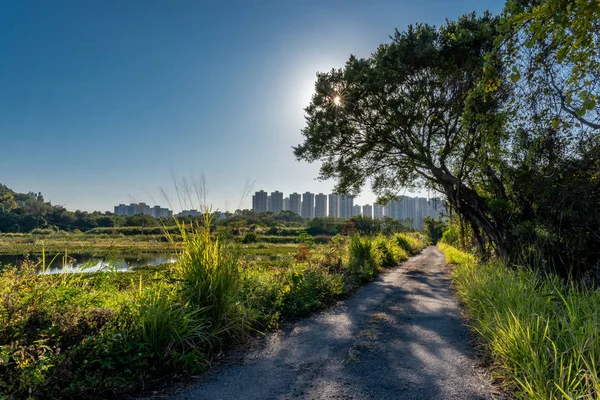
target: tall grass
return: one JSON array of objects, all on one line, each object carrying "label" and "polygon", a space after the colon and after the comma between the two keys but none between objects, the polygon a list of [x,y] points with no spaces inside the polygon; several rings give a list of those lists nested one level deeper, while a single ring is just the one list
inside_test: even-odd
[{"label": "tall grass", "polygon": [[212,328],[215,334],[228,333],[232,331],[242,332],[244,325],[244,310],[239,300],[240,280],[240,256],[237,248],[229,244],[224,243],[210,234],[210,217],[207,212],[205,225],[193,227],[190,233],[182,224],[181,231],[183,246],[178,258],[175,269],[178,278],[182,284],[182,293],[186,300],[199,309],[210,319]]},{"label": "tall grass", "polygon": [[349,264],[349,269],[351,278],[358,282],[366,281],[372,279],[377,270],[381,267],[379,258],[376,253],[376,248],[374,247],[371,239],[367,237],[363,237],[356,235],[352,237],[349,246],[349,253],[350,257]]},{"label": "tall grass", "polygon": [[447,261],[454,264],[453,277],[459,297],[465,304],[474,328],[483,338],[506,381],[515,387],[517,397],[527,399],[598,399],[600,392],[600,377],[599,373],[600,345],[600,290],[587,289],[564,283],[556,276],[541,276],[528,269],[511,269],[501,264],[478,264],[473,257],[448,245],[440,244],[440,249],[445,253]]},{"label": "tall grass", "polygon": [[408,234],[406,233],[398,233],[393,237],[399,247],[403,249],[406,253],[410,255],[414,255],[418,253],[427,245],[427,241],[421,234],[417,233]]}]

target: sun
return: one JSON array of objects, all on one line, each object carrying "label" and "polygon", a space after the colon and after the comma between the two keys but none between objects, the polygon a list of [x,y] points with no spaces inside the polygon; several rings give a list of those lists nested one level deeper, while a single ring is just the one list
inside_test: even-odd
[{"label": "sun", "polygon": [[334,105],[339,106],[341,105],[342,101],[341,97],[338,95],[336,95],[333,99],[333,101]]}]

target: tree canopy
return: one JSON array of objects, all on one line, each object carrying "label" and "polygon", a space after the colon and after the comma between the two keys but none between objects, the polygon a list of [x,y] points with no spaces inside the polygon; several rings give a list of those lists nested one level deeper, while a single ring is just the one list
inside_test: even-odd
[{"label": "tree canopy", "polygon": [[[479,180],[494,175],[491,167],[482,171],[479,167],[498,150],[500,140],[499,135],[491,130],[496,124],[485,120],[503,118],[498,112],[501,95],[483,97],[475,90],[482,75],[485,54],[493,51],[497,19],[487,13],[480,17],[473,14],[467,15],[438,29],[425,24],[412,25],[404,32],[396,31],[390,43],[381,45],[370,58],[362,59],[351,56],[344,68],[318,74],[313,100],[306,110],[306,128],[302,131],[305,141],[294,149],[297,158],[309,161],[322,160],[321,178],[337,178],[336,190],[341,193],[356,193],[369,180],[375,193],[383,197],[393,196],[401,187],[432,187],[445,194],[449,201],[470,223],[483,245],[482,233],[500,246],[503,227],[490,210],[483,196],[475,190]],[[473,97],[478,99],[467,108],[467,100]]]},{"label": "tree canopy", "polygon": [[306,125],[302,132],[304,141],[293,149],[298,160],[321,162],[320,179],[336,179],[338,192],[356,194],[368,183],[382,201],[406,188],[432,188],[444,194],[451,208],[469,227],[483,256],[491,249],[505,259],[559,269],[568,274],[582,276],[600,262],[600,109],[598,105],[600,90],[600,2],[586,0],[509,0],[501,16],[468,14],[437,28],[424,24],[411,25],[403,32],[396,31],[389,42],[381,45],[369,58],[350,57],[343,68],[317,74],[314,97],[306,110]]}]

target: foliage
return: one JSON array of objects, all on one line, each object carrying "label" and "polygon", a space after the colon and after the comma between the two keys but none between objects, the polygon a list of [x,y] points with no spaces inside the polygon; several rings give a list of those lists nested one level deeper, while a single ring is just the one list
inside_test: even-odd
[{"label": "foliage", "polygon": [[[304,142],[293,149],[297,158],[311,162],[321,161],[320,179],[337,178],[336,192],[355,193],[369,180],[375,193],[385,198],[393,197],[401,187],[431,187],[445,194],[450,204],[480,232],[497,243],[499,253],[503,252],[502,244],[503,225],[486,203],[489,193],[478,188],[479,180],[489,180],[494,171],[479,168],[480,163],[496,153],[502,132],[493,125],[503,117],[496,113],[501,96],[485,96],[475,91],[482,76],[484,61],[482,55],[493,50],[497,19],[486,14],[479,18],[472,14],[447,23],[439,29],[423,24],[412,25],[404,32],[396,31],[390,43],[382,44],[370,58],[361,59],[351,56],[344,68],[318,74],[312,103],[306,108],[306,126],[303,130]],[[466,109],[467,99],[474,99],[470,108]]]},{"label": "foliage", "polygon": [[509,0],[505,8],[498,41],[498,51],[511,71],[510,79],[514,82],[528,87],[520,93],[541,96],[552,101],[544,104],[545,108],[540,116],[544,119],[546,126],[552,126],[556,129],[562,125],[570,125],[573,121],[591,128],[600,129],[600,114],[597,106],[600,102],[600,45],[597,34],[600,30],[600,5],[597,1],[581,0],[574,1],[560,0],[534,1]]},{"label": "foliage", "polygon": [[200,226],[193,229],[192,233],[188,233],[183,224],[180,228],[184,243],[183,249],[179,254],[175,269],[176,275],[181,283],[181,289],[185,300],[208,316],[211,323],[211,329],[218,334],[243,331],[244,317],[243,309],[238,301],[238,294],[240,286],[239,263],[240,256],[237,248],[230,244],[213,237],[210,232],[210,218],[207,213],[205,226]]},{"label": "foliage", "polygon": [[[394,196],[401,188],[432,188],[444,194],[453,214],[458,216],[458,231],[448,231],[446,241],[468,247],[467,237],[476,244],[482,257],[487,259],[493,252],[507,263],[527,265],[581,280],[598,280],[600,265],[600,181],[598,177],[600,146],[600,110],[597,106],[600,94],[600,4],[596,1],[538,0],[509,0],[500,17],[466,15],[437,29],[423,24],[412,25],[404,32],[396,32],[389,43],[382,44],[371,57],[364,59],[351,56],[344,67],[318,74],[314,97],[306,110],[306,125],[302,132],[305,141],[294,149],[297,159],[322,162],[320,177],[337,179],[336,190],[341,193],[357,193],[368,181],[382,201]],[[440,231],[431,220],[426,226],[433,241],[439,239]],[[343,228],[351,233],[356,230],[356,223]]]},{"label": "foliage", "polygon": [[358,235],[356,235],[351,238],[349,246],[349,268],[351,277],[354,281],[359,282],[371,280],[376,272],[381,266],[379,258],[376,253],[376,249],[373,245],[372,241],[368,238],[363,238]]},{"label": "foliage", "polygon": [[512,263],[529,265],[578,279],[585,279],[595,274],[600,262],[600,236],[596,233],[600,227],[600,216],[597,205],[600,201],[600,183],[598,177],[600,142],[600,110],[597,106],[600,94],[600,44],[597,33],[600,28],[600,5],[597,1],[537,0],[509,0],[503,13],[495,50],[487,56],[486,77],[480,82],[490,96],[496,96],[496,82],[503,82],[499,87],[508,87],[511,95],[500,111],[507,117],[503,129],[509,134],[503,146],[506,150],[496,165],[498,190],[490,206],[506,223],[505,243]]},{"label": "foliage", "polygon": [[431,217],[426,217],[424,220],[424,230],[426,235],[434,245],[442,238],[446,225],[444,221],[441,218],[435,219]]},{"label": "foliage", "polygon": [[255,232],[247,232],[244,236],[242,242],[246,244],[251,243],[256,243],[258,240],[258,234]]},{"label": "foliage", "polygon": [[501,264],[478,264],[472,256],[447,245],[440,244],[448,262],[454,263],[453,278],[459,297],[465,304],[475,330],[482,336],[502,375],[516,390],[517,398],[530,399],[573,398],[582,399],[595,399],[600,391],[600,376],[597,361],[600,354],[600,333],[597,328],[600,321],[600,292],[563,283],[556,275],[541,276],[529,269],[510,269]]},{"label": "foliage", "polygon": [[458,247],[459,245],[459,236],[456,225],[449,225],[444,231],[442,235],[441,242],[447,244],[451,246]]},{"label": "foliage", "polygon": [[[4,267],[0,273],[0,397],[24,398],[101,397],[129,391],[138,391],[154,380],[175,373],[191,374],[204,370],[223,348],[244,339],[250,332],[275,327],[283,320],[305,315],[335,302],[351,291],[361,280],[371,279],[386,259],[381,248],[387,248],[399,263],[407,257],[393,241],[381,236],[375,239],[336,236],[325,245],[312,245],[302,260],[294,260],[292,256],[297,247],[256,244],[241,248],[212,234],[208,219],[204,224],[179,226],[182,240],[178,262],[174,265],[139,268],[130,273],[102,272],[97,273],[44,275],[37,273],[40,266],[29,262],[17,267]],[[368,269],[355,267],[358,259],[349,257],[349,243],[352,239],[370,250],[364,257],[372,262]],[[265,254],[270,261],[258,261]]]},{"label": "foliage", "polygon": [[378,235],[373,241],[373,245],[377,254],[379,258],[379,263],[384,267],[390,267],[396,265],[400,262],[408,259],[408,252],[398,245],[397,241],[389,239],[382,235]]},{"label": "foliage", "polygon": [[427,242],[427,239],[421,235],[417,233],[410,234],[402,233],[397,233],[393,238],[397,244],[401,248],[409,255],[414,255],[420,252],[422,248],[426,246]]}]

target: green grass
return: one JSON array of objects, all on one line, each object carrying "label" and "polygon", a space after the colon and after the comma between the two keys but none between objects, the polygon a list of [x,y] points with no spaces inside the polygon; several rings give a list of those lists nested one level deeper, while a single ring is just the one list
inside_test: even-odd
[{"label": "green grass", "polygon": [[[114,393],[135,392],[157,380],[176,374],[191,374],[201,372],[226,348],[237,345],[250,334],[276,327],[284,320],[300,317],[331,304],[350,293],[362,282],[373,278],[382,268],[404,260],[409,256],[398,244],[396,238],[334,237],[328,244],[275,245],[255,244],[244,246],[222,241],[200,227],[181,228],[178,263],[137,269],[128,273],[103,272],[88,274],[37,275],[40,266],[30,262],[17,267],[4,267],[0,273],[0,398],[26,398],[103,397]],[[48,264],[53,258],[44,253],[41,263]],[[426,244],[415,235],[416,243]]]},{"label": "green grass", "polygon": [[505,381],[514,388],[517,398],[530,399],[597,399],[600,392],[600,377],[599,373],[600,347],[600,290],[587,289],[564,283],[555,276],[540,276],[527,269],[511,269],[502,264],[478,263],[472,256],[440,242],[439,247],[444,253],[448,262],[454,264],[453,277],[458,294],[466,307],[474,328],[482,337]]},{"label": "green grass", "polygon": [[164,235],[159,234],[153,235],[137,235],[131,236],[74,234],[64,234],[39,235],[27,234],[0,234],[0,254],[16,254],[20,255],[33,254],[41,254],[43,248],[48,253],[64,253],[67,249],[69,253],[92,254],[104,255],[109,253],[114,254],[165,253],[173,252],[181,248],[181,242],[172,243],[165,239]]}]

